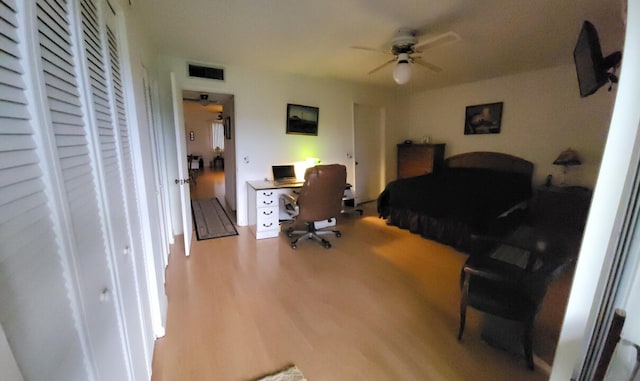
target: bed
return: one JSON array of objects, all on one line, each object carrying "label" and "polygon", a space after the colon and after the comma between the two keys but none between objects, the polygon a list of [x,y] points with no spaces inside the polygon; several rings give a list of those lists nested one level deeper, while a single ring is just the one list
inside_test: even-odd
[{"label": "bed", "polygon": [[532,194],[531,180],[533,171],[533,164],[527,160],[507,154],[492,152],[472,152],[453,156],[446,159],[443,167],[430,174],[391,181],[377,199],[377,206],[380,217],[386,219],[387,223],[462,250],[469,249],[472,234],[496,234],[516,225],[526,216],[526,209]]}]

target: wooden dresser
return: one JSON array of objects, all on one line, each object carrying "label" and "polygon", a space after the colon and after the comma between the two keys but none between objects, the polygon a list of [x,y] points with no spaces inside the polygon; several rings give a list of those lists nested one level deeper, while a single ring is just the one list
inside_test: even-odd
[{"label": "wooden dresser", "polygon": [[397,160],[397,177],[398,179],[422,175],[432,172],[443,164],[444,156],[445,144],[397,144],[398,153]]}]

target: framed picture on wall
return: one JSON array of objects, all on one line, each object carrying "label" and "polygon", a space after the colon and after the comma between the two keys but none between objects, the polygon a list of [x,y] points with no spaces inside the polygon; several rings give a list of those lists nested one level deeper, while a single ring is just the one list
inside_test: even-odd
[{"label": "framed picture on wall", "polygon": [[297,134],[318,136],[318,124],[319,108],[315,107],[292,104],[287,104],[287,121],[286,134]]},{"label": "framed picture on wall", "polygon": [[466,106],[464,133],[465,135],[478,134],[492,134],[499,133],[501,128],[501,121],[503,102],[497,102],[499,103],[494,103],[470,106]]},{"label": "framed picture on wall", "polygon": [[225,139],[230,140],[231,138],[231,123],[230,116],[227,116],[224,120],[224,131]]}]

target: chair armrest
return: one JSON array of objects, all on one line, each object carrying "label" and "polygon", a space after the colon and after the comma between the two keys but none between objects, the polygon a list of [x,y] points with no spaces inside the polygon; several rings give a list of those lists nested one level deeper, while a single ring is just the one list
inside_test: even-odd
[{"label": "chair armrest", "polygon": [[516,279],[513,278],[502,272],[497,272],[490,269],[479,267],[464,266],[463,271],[465,275],[465,278],[469,278],[473,276],[493,281],[504,283],[516,283]]},{"label": "chair armrest", "polygon": [[293,195],[286,193],[284,193],[280,195],[280,199],[284,201],[286,203],[295,204],[297,200],[296,199]]},{"label": "chair armrest", "polygon": [[297,216],[299,213],[299,208],[295,201],[297,201],[295,197],[289,194],[281,194],[280,196],[280,200],[285,203],[284,204],[284,208],[287,214],[293,217],[293,216]]}]

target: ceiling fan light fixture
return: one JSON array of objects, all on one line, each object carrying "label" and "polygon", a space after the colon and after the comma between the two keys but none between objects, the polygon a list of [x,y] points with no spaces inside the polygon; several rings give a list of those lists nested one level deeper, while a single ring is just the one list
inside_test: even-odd
[{"label": "ceiling fan light fixture", "polygon": [[410,80],[411,76],[411,68],[408,60],[399,60],[393,71],[393,78],[396,83],[400,85],[406,84]]},{"label": "ceiling fan light fixture", "polygon": [[207,106],[209,102],[209,98],[208,94],[200,94],[200,101],[199,101],[202,106]]}]

